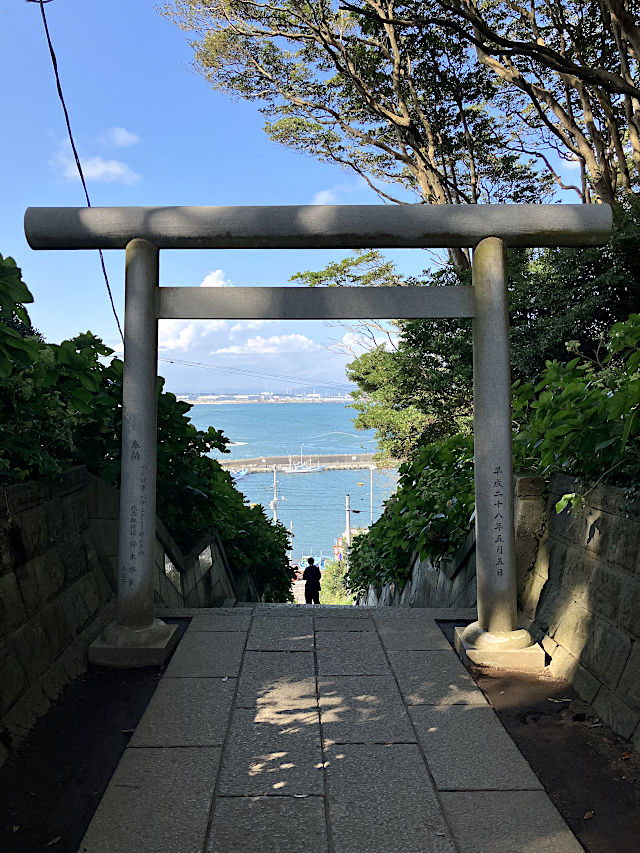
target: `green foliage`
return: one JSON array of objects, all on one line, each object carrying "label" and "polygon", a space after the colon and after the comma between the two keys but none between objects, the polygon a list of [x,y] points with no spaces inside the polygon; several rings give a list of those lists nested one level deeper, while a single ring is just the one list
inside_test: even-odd
[{"label": "green foliage", "polygon": [[[6,366],[0,373],[0,483],[12,483],[34,478],[54,476],[71,465],[84,464],[92,472],[119,486],[123,362],[115,357],[105,364],[112,351],[88,331],[58,345],[45,343],[36,337],[23,338],[3,322],[17,319],[30,328],[29,318],[19,299],[32,300],[13,261],[3,261],[0,256],[0,296],[2,308],[0,327],[0,363]],[[252,573],[258,589],[267,601],[291,600],[287,530],[280,524],[273,525],[260,506],[249,507],[229,475],[209,454],[214,450],[224,450],[228,441],[218,429],[197,430],[187,417],[191,407],[163,389],[164,379],[158,378],[158,468],[157,511],[178,543],[186,550],[207,530],[217,529],[235,573]]]},{"label": "green foliage", "polygon": [[[534,472],[547,476],[558,470],[576,476],[587,489],[602,481],[624,486],[633,495],[640,485],[640,314],[632,314],[626,321],[613,324],[602,348],[602,359],[579,356],[566,363],[549,360],[538,384],[515,382],[513,386],[515,470],[522,472]],[[387,502],[384,514],[367,533],[354,539],[346,584],[353,593],[363,593],[369,584],[406,583],[411,554],[418,549],[420,557],[438,561],[454,553],[463,542],[474,508],[472,439],[468,436],[457,435],[421,448],[400,470],[401,476],[397,493]],[[556,505],[556,511],[580,505],[585,492],[566,493]]]},{"label": "green foliage", "polygon": [[[513,379],[524,383],[537,381],[549,360],[565,361],[569,342],[574,341],[586,357],[594,358],[603,336],[614,323],[626,319],[640,304],[640,198],[630,197],[614,208],[614,230],[606,246],[577,249],[510,250],[509,256],[510,336]],[[472,344],[470,320],[415,319],[397,321],[395,331],[399,336],[393,349],[387,340],[381,343],[376,326],[364,324],[357,330],[364,342],[369,331],[370,349],[354,359],[347,367],[347,376],[359,386],[353,395],[359,429],[376,429],[379,459],[408,459],[422,444],[438,441],[455,433],[469,434],[471,427],[472,401]],[[380,254],[366,253],[366,260],[357,257],[329,265],[321,271],[299,273],[299,277],[311,284],[368,284],[375,280],[376,264],[381,280],[406,285],[450,286],[471,284],[471,272],[449,266],[435,272],[425,272],[420,279],[399,277]]]},{"label": "green foliage", "polygon": [[[11,359],[8,375],[0,379],[0,481],[16,482],[31,478],[53,476],[70,465],[85,461],[78,445],[79,438],[85,432],[91,435],[99,425],[92,418],[92,411],[103,411],[106,399],[105,388],[110,381],[111,370],[98,359],[112,352],[89,332],[59,345],[47,344],[35,339],[25,341],[30,347]],[[31,359],[25,363],[25,354]]]},{"label": "green foliage", "polygon": [[[175,0],[162,11],[191,33],[197,69],[215,89],[258,104],[267,118],[265,129],[272,139],[306,155],[350,169],[373,186],[382,197],[394,201],[410,197],[428,202],[469,203],[510,200],[537,202],[550,187],[545,175],[535,175],[528,154],[509,147],[510,139],[492,113],[497,87],[491,73],[477,59],[475,52],[442,25],[442,17],[425,30],[411,26],[384,25],[376,19],[371,2],[350,10],[325,0],[279,0],[268,4],[215,0]],[[388,14],[396,17],[404,10],[390,6]]]},{"label": "green foliage", "polygon": [[23,333],[32,331],[29,317],[23,303],[33,303],[33,297],[22,280],[21,271],[11,257],[4,258],[0,253],[0,380],[10,376],[15,365],[26,366],[35,355],[36,347]]},{"label": "green foliage", "polygon": [[336,287],[353,286],[395,286],[405,283],[403,278],[396,273],[394,264],[390,261],[386,260],[379,250],[355,250],[353,255],[336,262],[332,262],[320,271],[305,271],[297,273],[291,277],[289,281],[299,281],[308,286],[332,286]]},{"label": "green foliage", "polygon": [[624,320],[640,306],[640,196],[628,196],[624,202],[614,207],[614,221],[611,237],[605,246],[576,249],[560,248],[531,251],[509,251],[511,346],[513,379],[533,383],[541,374],[547,361],[566,361],[568,341],[578,341],[581,352],[588,358],[594,358],[603,338],[614,323]]},{"label": "green foliage", "polygon": [[411,554],[417,551],[422,559],[429,558],[435,562],[453,554],[464,540],[474,508],[473,463],[473,442],[470,436],[454,435],[440,442],[423,446],[411,460],[401,466],[397,493],[386,502],[384,513],[368,532],[355,538],[352,545],[346,582],[348,589],[354,593],[363,593],[371,582],[377,586],[394,582],[403,586],[408,577]]},{"label": "green foliage", "polygon": [[626,322],[616,323],[609,333],[602,360],[578,356],[567,363],[548,361],[541,379],[535,386],[531,383],[514,383],[514,416],[518,427],[514,442],[516,466],[523,470],[533,470],[545,475],[559,469],[592,482],[603,479],[624,485],[640,480],[640,314],[632,314]]},{"label": "green foliage", "polygon": [[319,599],[321,604],[330,605],[349,605],[353,604],[353,595],[350,595],[345,582],[346,570],[346,561],[331,560],[326,562],[322,575],[321,589]]}]

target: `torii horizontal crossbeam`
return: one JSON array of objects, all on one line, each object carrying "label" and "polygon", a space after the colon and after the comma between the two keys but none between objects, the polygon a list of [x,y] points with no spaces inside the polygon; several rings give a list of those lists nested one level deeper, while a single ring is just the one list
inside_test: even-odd
[{"label": "torii horizontal crossbeam", "polygon": [[485,237],[499,237],[508,247],[587,246],[604,244],[610,234],[612,215],[609,205],[406,205],[192,207],[28,208],[25,214],[25,232],[30,246],[35,249],[124,249],[132,239],[143,238],[158,249],[188,249],[437,248],[474,247]]},{"label": "torii horizontal crossbeam", "polygon": [[277,319],[284,320],[437,318],[474,317],[473,287],[464,286],[448,286],[392,287],[324,287],[320,288],[266,287],[240,287],[218,288],[196,287],[161,287],[156,292],[156,317],[161,318],[184,319],[232,319],[236,320]]}]

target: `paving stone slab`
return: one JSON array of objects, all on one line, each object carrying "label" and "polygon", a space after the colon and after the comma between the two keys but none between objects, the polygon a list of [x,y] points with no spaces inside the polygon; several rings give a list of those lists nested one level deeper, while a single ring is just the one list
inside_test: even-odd
[{"label": "paving stone slab", "polygon": [[263,797],[217,797],[211,834],[207,851],[213,853],[246,853],[286,851],[286,853],[328,853],[324,799],[317,796],[298,798],[280,796]]},{"label": "paving stone slab", "polygon": [[434,620],[434,615],[442,612],[441,610],[428,608],[416,608],[408,606],[378,606],[367,608],[376,619],[383,619],[407,621],[431,619],[429,620]]},{"label": "paving stone slab", "polygon": [[182,853],[200,853],[204,843],[209,812],[213,796],[221,750],[214,747],[198,748],[152,749],[127,749],[124,754],[79,848],[78,853],[163,853],[176,850]]},{"label": "paving stone slab", "polygon": [[319,675],[361,675],[388,674],[389,668],[381,645],[377,635],[371,632],[317,632],[316,637],[316,652]]},{"label": "paving stone slab", "polygon": [[373,743],[416,742],[415,733],[405,710],[393,676],[350,676],[318,679],[318,688],[322,730],[325,742],[340,743]]},{"label": "paving stone slab", "polygon": [[333,745],[326,751],[327,763],[326,767],[331,832],[334,853],[454,853],[455,849],[438,803],[432,782],[416,745],[408,744],[389,745]]},{"label": "paving stone slab", "polygon": [[313,606],[305,605],[275,604],[260,604],[253,605],[255,617],[266,617],[270,618],[275,617],[297,618],[301,617],[306,618],[312,614],[315,608]]},{"label": "paving stone slab", "polygon": [[197,632],[193,634],[186,633],[179,643],[166,671],[165,677],[211,677],[238,676],[246,639],[246,632]]},{"label": "paving stone slab", "polygon": [[182,618],[187,617],[214,616],[223,616],[228,614],[241,615],[249,611],[248,618],[250,618],[250,610],[254,607],[254,603],[246,603],[247,610],[239,610],[234,607],[221,608],[192,607],[175,608],[171,607],[156,607],[155,614],[161,618],[170,617]]},{"label": "paving stone slab", "polygon": [[347,605],[341,606],[336,605],[334,606],[326,606],[318,608],[314,611],[315,618],[343,618],[348,619],[357,618],[372,619],[372,614],[369,608],[352,606]]},{"label": "paving stone slab", "polygon": [[217,613],[215,612],[210,614],[193,617],[188,628],[188,633],[204,631],[222,632],[237,631],[248,631],[251,619],[251,611],[237,611],[233,609]]},{"label": "paving stone slab", "polygon": [[375,618],[380,637],[384,646],[388,651],[393,650],[413,651],[420,650],[451,650],[451,646],[435,622],[429,618],[413,620],[408,624],[403,624]]},{"label": "paving stone slab", "polygon": [[316,631],[343,631],[347,632],[358,631],[375,631],[375,624],[371,618],[360,616],[356,617],[346,616],[316,616],[314,620]]},{"label": "paving stone slab", "polygon": [[488,706],[470,705],[451,705],[429,706],[409,706],[409,714],[414,724],[438,789],[443,790],[540,790],[542,786],[530,767],[500,723],[492,708]]},{"label": "paving stone slab", "polygon": [[222,745],[229,720],[237,682],[235,678],[225,681],[221,678],[165,678],[158,685],[130,742],[131,747],[150,746],[203,746]]},{"label": "paving stone slab", "polygon": [[397,678],[403,698],[408,705],[464,704],[487,705],[487,701],[455,653],[449,647],[449,651],[388,651],[392,668]]},{"label": "paving stone slab", "polygon": [[279,709],[289,707],[293,709],[315,707],[317,703],[313,652],[268,652],[246,651],[236,699],[236,707],[252,708],[257,707]]},{"label": "paving stone slab", "polygon": [[256,722],[255,711],[240,709],[234,712],[221,768],[218,792],[220,796],[238,795],[247,796],[280,794],[284,795],[323,794],[323,767],[318,712],[314,711],[299,714],[289,723],[277,723]]},{"label": "paving stone slab", "polygon": [[314,646],[313,621],[311,616],[292,619],[288,617],[256,617],[253,621],[246,648],[252,650],[277,651],[312,651]]},{"label": "paving stone slab", "polygon": [[513,853],[517,851],[530,851],[534,853],[582,853],[583,849],[544,792],[532,791],[479,791],[440,794],[442,803],[460,853]]}]

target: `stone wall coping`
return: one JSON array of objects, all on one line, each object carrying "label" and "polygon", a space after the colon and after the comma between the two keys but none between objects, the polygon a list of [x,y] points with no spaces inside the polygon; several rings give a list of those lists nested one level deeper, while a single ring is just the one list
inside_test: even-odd
[{"label": "stone wall coping", "polygon": [[160,519],[156,519],[156,536],[164,548],[167,555],[178,572],[182,574],[192,569],[198,558],[206,548],[210,546],[216,550],[220,556],[226,573],[235,589],[233,582],[234,573],[232,571],[223,546],[217,531],[212,530],[207,531],[199,537],[186,555],[182,551]]},{"label": "stone wall coping", "polygon": [[[620,507],[627,505],[628,499],[624,489],[620,487],[601,483],[592,488],[588,487],[588,493],[585,503],[589,507],[617,515],[621,513]],[[565,474],[557,472],[551,475],[548,492],[552,495],[560,497],[564,494],[579,491],[579,479]],[[640,502],[637,501],[629,506],[629,518],[633,520],[640,520]]]},{"label": "stone wall coping", "polygon": [[442,570],[449,579],[453,579],[463,566],[472,550],[474,549],[476,541],[476,536],[475,525],[473,525],[469,531],[463,543],[451,559],[443,560],[441,566]]}]

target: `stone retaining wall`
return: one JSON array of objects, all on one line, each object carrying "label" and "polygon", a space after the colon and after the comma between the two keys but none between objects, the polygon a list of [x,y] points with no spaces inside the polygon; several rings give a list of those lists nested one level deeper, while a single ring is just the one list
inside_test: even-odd
[{"label": "stone retaining wall", "polygon": [[553,475],[545,498],[547,523],[535,558],[524,575],[519,602],[524,619],[551,659],[548,671],[571,682],[583,699],[591,703],[600,718],[623,737],[632,739],[635,748],[640,750],[640,506],[630,506],[622,489],[598,486],[587,495],[583,511],[555,513],[555,504],[564,493],[576,491],[575,481],[563,475]]},{"label": "stone retaining wall", "polygon": [[[549,673],[569,681],[584,700],[593,704],[596,712],[615,732],[633,741],[634,747],[640,751],[640,506],[629,507],[622,489],[599,486],[587,494],[583,510],[555,513],[555,504],[564,493],[577,491],[574,479],[556,473],[548,486],[539,478],[520,477],[516,479],[515,528],[520,620],[543,646],[549,657]],[[360,604],[427,607],[471,607],[476,604],[475,545],[473,531],[454,558],[439,565],[414,558],[411,578],[402,590],[391,585],[379,590],[371,588]]]},{"label": "stone retaining wall", "polygon": [[[63,687],[86,667],[88,646],[114,616],[117,569],[119,492],[79,466],[52,480],[0,487],[0,765],[6,758],[8,749],[30,730],[37,718],[46,712]],[[158,607],[219,606],[243,594],[258,599],[252,579],[234,577],[216,533],[205,536],[185,557],[159,520],[156,549],[155,600]]]}]

